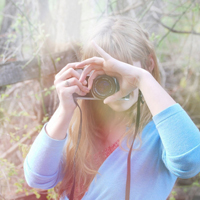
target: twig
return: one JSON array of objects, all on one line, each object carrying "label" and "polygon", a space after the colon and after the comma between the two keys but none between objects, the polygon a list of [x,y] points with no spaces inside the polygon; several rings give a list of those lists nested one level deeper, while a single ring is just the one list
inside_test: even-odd
[{"label": "twig", "polygon": [[24,137],[14,145],[10,148],[4,153],[0,156],[2,159],[6,158],[6,157],[15,151],[19,146],[19,144],[23,143],[27,140],[28,140],[30,136],[32,136],[36,133],[38,132],[36,130],[32,130],[32,131],[29,135]]},{"label": "twig", "polygon": [[[22,14],[26,19],[28,22],[30,30],[31,34],[31,38],[34,40],[32,33],[31,27],[30,26],[31,26],[35,29],[38,34],[40,34],[36,27],[34,26],[28,18],[23,12],[13,1],[13,0],[10,1],[17,7],[17,8]],[[55,63],[50,52],[49,53],[49,49],[47,49],[47,53],[48,52],[54,67],[55,71],[56,72],[57,72],[56,69]],[[42,46],[40,47],[42,47],[45,42],[45,40],[44,36],[42,36],[43,42]],[[39,53],[33,53],[38,56],[37,54]],[[31,59],[30,61],[32,61]]]},{"label": "twig", "polygon": [[105,10],[106,16],[108,16],[108,12],[109,0],[106,0],[106,6]]},{"label": "twig", "polygon": [[[178,14],[173,14],[173,12],[172,14],[173,10],[169,12],[172,12],[170,13],[166,13],[162,11],[164,10],[161,10],[155,6],[152,6],[151,9],[152,12],[156,12],[156,13],[164,15],[164,16],[177,17],[180,15]],[[175,10],[178,8],[173,9]]]},{"label": "twig", "polygon": [[154,17],[155,20],[165,28],[169,30],[171,32],[182,34],[189,34],[200,35],[200,33],[196,32],[192,30],[193,31],[184,31],[176,30],[172,28],[167,26],[167,25],[164,24],[159,20]]},{"label": "twig", "polygon": [[[38,31],[36,27],[35,29],[35,27],[24,13],[16,4],[13,0],[10,0],[13,5],[14,3],[14,5],[21,13],[26,19],[28,21],[29,25],[31,25],[37,32],[39,35],[39,31]],[[31,32],[32,32],[32,31],[31,30]]]},{"label": "twig", "polygon": [[159,62],[159,67],[162,79],[161,81],[162,83],[162,85],[165,89],[166,83],[166,74],[165,69],[164,69],[162,64],[160,63]]},{"label": "twig", "polygon": [[7,62],[11,57],[12,59],[13,54],[14,56],[15,54],[19,49],[20,48],[21,48],[24,43],[28,40],[28,37],[27,37],[23,40],[22,41],[19,45],[19,46],[15,48],[14,52],[10,53],[12,54],[8,56],[7,54],[6,56],[6,60],[5,58],[4,63]]},{"label": "twig", "polygon": [[[191,6],[193,4],[194,0],[191,2],[191,3],[186,9],[179,17],[175,22],[171,28],[173,30],[176,25],[182,17],[187,11]],[[171,31],[170,29],[161,39],[158,43],[157,46],[158,47],[161,43],[168,35]]]},{"label": "twig", "polygon": [[7,200],[1,195],[0,193],[0,197],[4,200]]},{"label": "twig", "polygon": [[8,180],[4,171],[3,170],[2,168],[1,170],[6,181],[7,186],[9,190],[10,193],[11,191],[11,190]]},{"label": "twig", "polygon": [[22,67],[22,69],[28,65],[37,55],[38,58],[38,54],[40,50],[43,46],[45,42],[44,40],[43,42],[34,54],[36,54],[30,59],[28,59],[30,60],[26,62]]},{"label": "twig", "polygon": [[42,90],[41,75],[41,60],[38,56],[38,61],[39,75],[39,83],[40,87],[41,101],[44,114],[45,116],[47,114],[46,107],[44,101],[44,96]]},{"label": "twig", "polygon": [[[0,98],[0,103],[7,101],[12,101],[13,99],[13,97],[8,97],[2,100]],[[34,96],[34,93],[33,95],[27,94],[29,95],[22,95],[19,97],[23,98],[31,96]],[[43,91],[42,89],[42,92],[46,92],[45,88]],[[0,122],[2,119],[1,117]],[[24,80],[23,84],[25,82]]]},{"label": "twig", "polygon": [[146,14],[151,8],[151,7],[153,4],[155,0],[153,1],[151,1],[147,7],[143,12],[140,17],[138,21],[140,22]]},{"label": "twig", "polygon": [[101,7],[99,5],[97,0],[95,0],[95,2],[97,5],[100,11],[102,12]]},{"label": "twig", "polygon": [[[142,3],[140,3],[136,2],[138,3],[133,3],[133,4],[128,6],[124,9],[114,13],[114,12],[108,15],[109,16],[119,15],[127,12],[142,5]],[[86,19],[80,20],[83,22],[91,20],[98,18],[99,18],[99,14],[98,16],[96,16]]]},{"label": "twig", "polygon": [[[12,198],[13,197],[10,197],[4,200],[20,200],[28,197],[27,196],[26,194],[20,194],[16,196]],[[37,189],[37,192],[42,195],[44,194],[48,194],[46,191],[40,190]],[[35,195],[35,194],[31,192],[29,192],[28,198],[29,196],[31,200],[33,195],[34,197]]]},{"label": "twig", "polygon": [[135,2],[137,3],[132,3],[134,4],[130,5],[123,9],[119,11],[112,14],[110,15],[119,15],[127,12],[138,7],[142,5],[142,2]]}]

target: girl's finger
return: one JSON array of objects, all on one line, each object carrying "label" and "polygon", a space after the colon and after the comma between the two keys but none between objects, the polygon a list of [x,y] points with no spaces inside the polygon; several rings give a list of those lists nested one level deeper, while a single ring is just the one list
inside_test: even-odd
[{"label": "girl's finger", "polygon": [[55,79],[54,83],[56,84],[60,82],[70,78],[73,77],[77,78],[78,80],[80,78],[81,74],[72,68],[69,68],[69,69],[63,72],[59,77],[55,77]]},{"label": "girl's finger", "polygon": [[79,79],[81,75],[82,74],[78,72],[72,68],[68,69],[67,71],[65,71],[60,75],[59,80],[63,81],[64,80],[68,79],[72,77],[77,77],[75,78]]},{"label": "girl's finger", "polygon": [[85,86],[81,85],[83,84],[76,78],[74,77],[69,79],[68,79],[64,81],[62,81],[62,86],[64,87],[68,87],[69,88],[75,85],[77,85],[80,89],[81,90],[84,92],[87,92],[85,93],[89,92],[89,89]]},{"label": "girl's finger", "polygon": [[92,42],[94,49],[98,52],[100,56],[106,60],[110,59],[111,57],[108,53],[103,50],[98,44],[97,46],[97,43],[93,40]]},{"label": "girl's finger", "polygon": [[69,87],[68,90],[71,94],[75,93],[81,96],[85,96],[87,93],[83,91],[76,85]]},{"label": "girl's finger", "polygon": [[89,65],[87,66],[86,66],[82,72],[81,77],[80,75],[79,81],[82,82],[86,79],[87,75],[89,75],[91,71],[92,72],[94,70],[101,70],[102,68],[102,66],[98,65]]},{"label": "girl's finger", "polygon": [[61,74],[66,71],[70,68],[76,69],[75,68],[75,66],[80,62],[77,62],[73,63],[69,63],[64,67],[60,70],[61,71],[57,73],[56,76],[56,77],[60,77]]},{"label": "girl's finger", "polygon": [[106,73],[102,70],[98,70],[100,71],[93,71],[88,80],[88,89],[90,90],[92,87],[93,81],[98,75],[102,75]]},{"label": "girl's finger", "polygon": [[124,96],[121,94],[121,90],[120,90],[114,94],[110,96],[105,99],[104,100],[104,104],[107,104],[118,100],[122,98]]},{"label": "girl's finger", "polygon": [[99,57],[93,57],[88,59],[87,59],[81,62],[76,64],[76,68],[83,68],[87,65],[93,64],[94,65],[103,65],[104,61],[104,59]]}]

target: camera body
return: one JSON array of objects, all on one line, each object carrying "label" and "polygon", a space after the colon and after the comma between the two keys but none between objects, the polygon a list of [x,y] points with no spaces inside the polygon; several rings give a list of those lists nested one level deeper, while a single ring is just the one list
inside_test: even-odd
[{"label": "camera body", "polygon": [[[74,96],[76,99],[93,100],[102,100],[108,97],[109,96],[113,95],[115,93],[120,90],[119,84],[116,78],[114,77],[109,76],[104,74],[105,75],[100,75],[96,77],[93,81],[93,84],[91,89],[89,93],[88,92],[85,96],[81,96],[77,94],[74,94]],[[129,100],[129,95],[126,96],[121,99],[122,100]],[[88,77],[87,75],[86,80],[88,80],[89,76]]]}]

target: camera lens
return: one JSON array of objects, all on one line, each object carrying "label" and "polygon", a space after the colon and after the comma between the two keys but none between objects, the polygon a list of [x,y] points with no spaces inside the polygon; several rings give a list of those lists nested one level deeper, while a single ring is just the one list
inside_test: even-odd
[{"label": "camera lens", "polygon": [[112,86],[109,81],[105,80],[99,80],[101,81],[97,81],[96,85],[96,89],[98,92],[98,93],[102,94],[106,94],[110,91]]},{"label": "camera lens", "polygon": [[102,75],[97,77],[96,77],[93,83],[92,89],[91,91],[94,97],[99,99],[103,99],[115,93],[117,88],[116,78],[105,75]]}]

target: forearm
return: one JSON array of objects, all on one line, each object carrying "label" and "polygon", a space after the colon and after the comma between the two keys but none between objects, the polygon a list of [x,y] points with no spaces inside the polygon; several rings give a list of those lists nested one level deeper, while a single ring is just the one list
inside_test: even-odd
[{"label": "forearm", "polygon": [[65,138],[67,133],[67,130],[69,126],[69,124],[71,120],[74,110],[75,109],[70,109],[66,111],[63,108],[59,107],[58,108],[53,115],[49,121],[46,127],[46,131],[49,136],[54,139],[61,140]]},{"label": "forearm", "polygon": [[162,87],[154,78],[149,72],[145,71],[144,70],[140,78],[139,87],[150,110],[153,116],[154,116],[172,105],[176,103],[172,98]]}]

